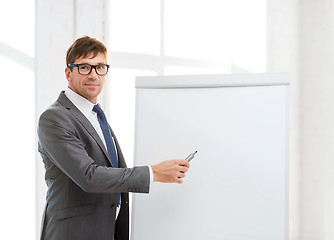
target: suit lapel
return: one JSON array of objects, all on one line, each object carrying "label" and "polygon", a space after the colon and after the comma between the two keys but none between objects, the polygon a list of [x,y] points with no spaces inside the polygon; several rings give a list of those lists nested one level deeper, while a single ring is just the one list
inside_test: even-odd
[{"label": "suit lapel", "polygon": [[101,139],[96,131],[92,125],[89,121],[73,103],[65,96],[64,91],[62,91],[58,99],[58,102],[70,111],[73,116],[78,120],[98,144],[108,159],[110,163],[109,155]]}]

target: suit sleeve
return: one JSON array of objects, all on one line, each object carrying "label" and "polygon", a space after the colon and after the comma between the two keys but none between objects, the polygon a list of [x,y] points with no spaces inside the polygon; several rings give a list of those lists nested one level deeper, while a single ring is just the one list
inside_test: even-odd
[{"label": "suit sleeve", "polygon": [[39,121],[38,131],[39,143],[39,151],[61,170],[65,174],[86,192],[104,193],[127,192],[137,192],[148,193],[150,178],[148,166],[129,168],[115,168],[103,166],[98,166],[92,158],[88,154],[81,141],[77,136],[75,132],[75,128],[73,123],[74,119],[64,110],[58,110],[56,111],[51,108],[42,114]]}]

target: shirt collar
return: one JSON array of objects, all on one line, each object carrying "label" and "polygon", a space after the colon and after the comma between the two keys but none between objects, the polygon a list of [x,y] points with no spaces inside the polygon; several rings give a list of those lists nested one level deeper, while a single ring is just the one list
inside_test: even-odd
[{"label": "shirt collar", "polygon": [[74,105],[87,117],[92,113],[92,110],[94,106],[94,104],[90,102],[90,101],[76,93],[72,90],[69,88],[68,87],[65,91],[65,94]]}]

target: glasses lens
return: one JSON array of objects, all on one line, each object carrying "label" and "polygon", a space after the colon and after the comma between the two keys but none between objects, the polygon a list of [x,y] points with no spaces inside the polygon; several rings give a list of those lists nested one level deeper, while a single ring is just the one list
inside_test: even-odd
[{"label": "glasses lens", "polygon": [[91,66],[87,64],[82,64],[84,65],[80,65],[78,68],[80,74],[89,74],[89,73],[91,70]]},{"label": "glasses lens", "polygon": [[99,75],[103,75],[107,74],[108,69],[107,65],[103,64],[99,65],[97,65],[96,68],[96,70]]}]

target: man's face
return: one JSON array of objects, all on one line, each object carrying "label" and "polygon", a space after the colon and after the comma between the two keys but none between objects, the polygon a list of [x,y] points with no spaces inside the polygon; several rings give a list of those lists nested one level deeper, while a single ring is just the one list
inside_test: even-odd
[{"label": "man's face", "polygon": [[[88,100],[94,104],[97,102],[97,97],[100,93],[102,91],[105,80],[105,76],[101,76],[96,73],[95,68],[87,75],[80,75],[77,67],[72,67],[72,71],[67,67],[65,70],[66,77],[68,81],[69,88],[75,92]],[[92,55],[90,55],[85,58],[79,58],[74,61],[75,64],[89,64],[91,65],[106,64],[106,58],[103,53],[99,53],[96,57],[92,58],[91,59]]]}]

